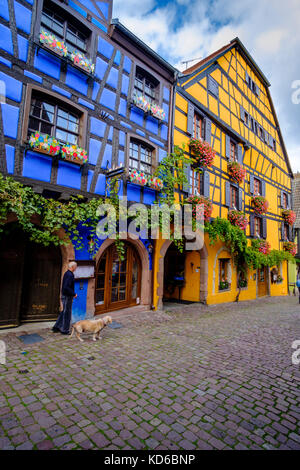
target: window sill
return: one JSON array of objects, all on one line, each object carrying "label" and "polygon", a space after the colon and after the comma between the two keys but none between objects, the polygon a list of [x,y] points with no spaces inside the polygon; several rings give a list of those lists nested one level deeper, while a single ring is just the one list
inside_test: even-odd
[{"label": "window sill", "polygon": [[231,287],[229,287],[225,289],[220,289],[219,288],[218,293],[229,292],[231,291]]}]

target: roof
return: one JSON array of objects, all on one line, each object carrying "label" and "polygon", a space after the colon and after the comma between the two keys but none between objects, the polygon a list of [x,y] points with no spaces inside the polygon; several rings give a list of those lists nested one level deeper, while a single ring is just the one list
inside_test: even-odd
[{"label": "roof", "polygon": [[111,20],[111,25],[115,28],[121,33],[125,36],[140,49],[145,53],[149,55],[162,66],[170,72],[176,77],[179,72],[179,70],[174,67],[146,44],[133,33],[124,26],[117,18],[116,18]]},{"label": "roof", "polygon": [[235,47],[240,51],[246,61],[255,71],[266,87],[270,87],[270,83],[254,60],[250,53],[245,47],[238,37],[236,37],[227,44],[205,58],[196,64],[189,68],[184,71],[183,74],[186,75],[192,74],[194,72],[215,59],[220,55],[222,55],[231,49]]},{"label": "roof", "polygon": [[296,214],[296,218],[294,226],[294,228],[300,228],[300,173],[296,173],[292,182],[292,207]]}]

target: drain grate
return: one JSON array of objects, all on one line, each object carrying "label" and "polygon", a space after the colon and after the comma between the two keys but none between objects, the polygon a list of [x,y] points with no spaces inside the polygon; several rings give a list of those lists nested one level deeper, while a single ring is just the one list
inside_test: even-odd
[{"label": "drain grate", "polygon": [[113,329],[122,328],[123,326],[122,324],[114,321],[112,323],[108,325],[109,327]]},{"label": "drain grate", "polygon": [[39,334],[27,334],[19,336],[18,335],[18,339],[22,341],[23,343],[29,345],[27,344],[32,344],[37,343],[43,341],[44,341],[44,337],[43,339]]}]

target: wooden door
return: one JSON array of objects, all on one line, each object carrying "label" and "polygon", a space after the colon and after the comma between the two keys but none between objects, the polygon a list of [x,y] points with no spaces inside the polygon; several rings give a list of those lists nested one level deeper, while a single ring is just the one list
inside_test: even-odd
[{"label": "wooden door", "polygon": [[53,246],[46,247],[35,243],[28,243],[26,249],[24,267],[24,274],[23,289],[21,307],[21,322],[28,322],[48,320],[53,320],[57,319],[59,313],[60,299],[61,259],[60,248]]},{"label": "wooden door", "polygon": [[268,291],[267,284],[267,268],[265,267],[261,267],[263,268],[259,268],[257,274],[258,280],[257,278],[258,288],[258,297],[261,297],[267,295]]},{"label": "wooden door", "polygon": [[23,274],[25,245],[25,240],[22,234],[18,232],[3,237],[0,242],[0,327],[18,326],[20,320],[19,316],[22,291]]},{"label": "wooden door", "polygon": [[112,310],[124,308],[139,303],[140,291],[140,277],[141,273],[139,257],[133,248],[129,245],[125,245],[124,259],[120,262],[116,248],[113,244],[112,246],[108,248],[99,261],[96,273],[96,290],[95,294],[96,314]]}]

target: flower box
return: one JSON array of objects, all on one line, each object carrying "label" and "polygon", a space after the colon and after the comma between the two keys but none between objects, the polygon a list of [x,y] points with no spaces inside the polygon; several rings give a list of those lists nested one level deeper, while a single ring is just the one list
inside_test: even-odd
[{"label": "flower box", "polygon": [[59,154],[61,148],[59,143],[56,139],[52,137],[47,134],[42,134],[38,132],[34,133],[32,133],[29,139],[29,144],[32,149],[41,153],[54,156]]},{"label": "flower box", "polygon": [[271,247],[269,242],[265,240],[258,240],[258,251],[266,255],[270,253],[270,251]]},{"label": "flower box", "polygon": [[228,164],[228,172],[229,176],[232,180],[238,184],[242,183],[244,180],[246,176],[246,170],[241,164],[236,161],[229,161]]},{"label": "flower box", "polygon": [[148,179],[147,183],[150,188],[157,190],[161,190],[163,187],[163,182],[160,178],[153,176],[149,176]]},{"label": "flower box", "polygon": [[78,51],[74,51],[70,54],[70,58],[76,66],[89,73],[94,73],[95,67],[95,65],[80,52]]},{"label": "flower box", "polygon": [[287,241],[283,243],[283,249],[288,252],[293,256],[295,256],[297,252],[297,246],[296,244],[292,242]]},{"label": "flower box", "polygon": [[269,202],[262,196],[257,196],[259,195],[252,197],[251,202],[255,213],[259,215],[261,215],[267,212],[269,206]]},{"label": "flower box", "polygon": [[67,48],[63,42],[55,37],[55,36],[45,31],[41,31],[39,39],[41,44],[53,52],[57,54],[62,57],[66,57],[67,55]]},{"label": "flower box", "polygon": [[149,112],[150,113],[156,118],[160,120],[165,120],[165,113],[163,109],[156,104],[153,104],[148,101],[145,97],[140,95],[141,96],[134,95],[133,98],[133,102],[137,107],[141,109],[145,112]]},{"label": "flower box", "polygon": [[142,186],[146,186],[148,182],[148,175],[145,174],[145,173],[138,170],[130,170],[129,173],[129,178],[130,182],[135,183],[136,183]]},{"label": "flower box", "polygon": [[215,157],[215,153],[212,149],[208,142],[205,142],[201,140],[195,139],[190,139],[189,146],[193,154],[193,158],[195,161],[195,165],[193,166],[208,167],[212,166]]},{"label": "flower box", "polygon": [[[187,198],[184,202],[187,203],[192,204],[192,214],[194,218],[200,218],[204,217],[204,222],[208,222],[211,216],[213,208],[212,202],[207,198],[203,196],[198,196],[194,195]],[[203,207],[203,210],[201,210],[201,207]]]},{"label": "flower box", "polygon": [[235,210],[230,210],[228,214],[228,219],[232,225],[237,226],[241,229],[244,230],[245,230],[248,225],[248,219],[243,212]]},{"label": "flower box", "polygon": [[160,107],[156,104],[151,104],[150,107],[150,111],[153,116],[160,120],[165,120],[165,111]]},{"label": "flower box", "polygon": [[86,150],[85,150],[81,148],[76,145],[63,145],[61,149],[62,158],[67,161],[78,164],[83,165],[83,164],[88,162],[88,158]]},{"label": "flower box", "polygon": [[285,222],[289,224],[291,226],[295,223],[296,217],[296,213],[292,210],[283,210],[282,213],[282,217],[284,218]]},{"label": "flower box", "polygon": [[219,290],[228,290],[229,288],[229,282],[225,280],[226,281],[221,281],[219,285]]}]

